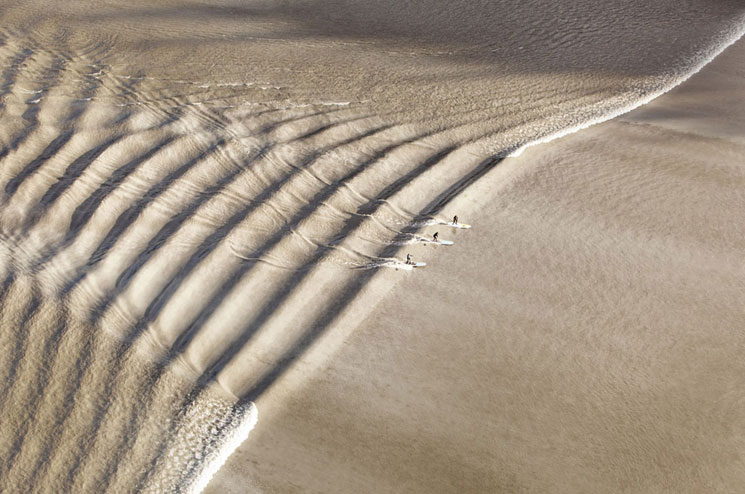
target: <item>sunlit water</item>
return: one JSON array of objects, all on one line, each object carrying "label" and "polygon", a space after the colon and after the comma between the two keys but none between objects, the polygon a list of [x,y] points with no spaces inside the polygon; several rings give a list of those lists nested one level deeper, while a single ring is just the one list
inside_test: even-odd
[{"label": "sunlit water", "polygon": [[382,266],[413,272],[403,261],[406,245],[429,239],[418,233],[424,225],[439,224],[445,239],[451,200],[501,160],[528,145],[603,120],[646,101],[684,79],[741,34],[744,9],[735,2],[655,2],[577,2],[557,7],[554,2],[429,2],[401,5],[397,2],[348,2],[340,9],[313,0],[280,7],[268,2],[238,2],[211,6],[85,3],[7,5],[3,11],[0,150],[0,263],[3,277],[0,340],[0,489],[4,492],[198,492],[257,420],[252,399],[263,393],[343,305],[344,298]]}]

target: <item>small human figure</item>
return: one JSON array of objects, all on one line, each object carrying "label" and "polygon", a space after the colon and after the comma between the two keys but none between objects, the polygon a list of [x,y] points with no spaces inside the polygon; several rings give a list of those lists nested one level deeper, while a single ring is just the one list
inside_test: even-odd
[{"label": "small human figure", "polygon": [[453,224],[456,225],[458,224],[458,217],[456,214],[453,218]]},{"label": "small human figure", "polygon": [[413,264],[412,259],[412,257],[410,253],[407,253],[406,260],[406,264]]},{"label": "small human figure", "polygon": [[433,235],[433,241],[435,242],[439,242],[439,240],[438,235],[439,237],[439,232],[435,232]]}]

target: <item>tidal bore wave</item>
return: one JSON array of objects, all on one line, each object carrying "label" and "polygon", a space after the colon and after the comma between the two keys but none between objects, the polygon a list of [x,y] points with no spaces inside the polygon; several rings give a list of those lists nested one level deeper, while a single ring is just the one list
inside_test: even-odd
[{"label": "tidal bore wave", "polygon": [[[0,167],[0,349],[0,492],[199,492],[251,429],[259,416],[253,402],[289,371],[378,270],[358,268],[396,265],[406,245],[422,241],[423,226],[448,222],[450,201],[507,157],[528,145],[607,119],[653,98],[687,77],[743,33],[743,8],[736,3],[662,2],[653,8],[641,1],[620,7],[611,2],[573,2],[574,8],[557,12],[544,2],[475,2],[454,10],[452,2],[431,1],[398,7],[381,2],[353,2],[330,14],[324,4],[307,0],[292,7],[243,2],[171,10],[129,4],[118,10],[81,1],[53,7],[40,2],[8,7],[0,16],[15,28],[0,35],[0,95],[2,99]],[[648,31],[651,26],[685,36],[675,47],[655,47]],[[614,54],[609,44],[635,41],[651,48],[636,61],[625,48]]]}]

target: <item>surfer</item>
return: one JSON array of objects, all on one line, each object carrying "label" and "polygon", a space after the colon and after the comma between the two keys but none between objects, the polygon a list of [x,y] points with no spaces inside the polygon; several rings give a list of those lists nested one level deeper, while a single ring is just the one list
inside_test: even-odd
[{"label": "surfer", "polygon": [[458,223],[458,217],[456,214],[453,218],[453,225],[457,225]]},{"label": "surfer", "polygon": [[435,242],[439,242],[438,235],[439,237],[439,232],[435,232],[433,235],[433,241]]},{"label": "surfer", "polygon": [[412,257],[410,253],[407,253],[406,259],[406,263],[407,265],[412,264]]}]

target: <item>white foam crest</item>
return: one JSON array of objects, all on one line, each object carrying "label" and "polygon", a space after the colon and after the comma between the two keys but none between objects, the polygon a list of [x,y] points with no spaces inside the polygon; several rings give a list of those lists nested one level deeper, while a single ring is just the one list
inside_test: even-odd
[{"label": "white foam crest", "polygon": [[[550,142],[554,140],[617,117],[646,104],[677,86],[697,73],[723,51],[745,34],[745,16],[732,29],[724,33],[721,37],[721,41],[703,50],[696,56],[692,58],[693,63],[690,70],[657,89],[638,99],[621,105],[616,109],[585,121],[581,124],[563,129],[522,145],[509,155],[518,156],[526,148],[533,145]],[[255,406],[252,404],[253,409],[217,452],[205,462],[205,466],[195,478],[187,492],[200,493],[239,445],[245,440],[256,423],[258,416]],[[415,267],[395,258],[381,258],[373,262],[359,267],[367,269],[372,269],[383,267],[412,271]],[[436,218],[416,222],[417,225],[447,225],[452,223]],[[349,105],[351,102],[336,103],[319,103],[325,105]],[[311,106],[310,104],[302,104],[289,107],[298,107]],[[329,351],[327,347],[323,355],[328,355]]]},{"label": "white foam crest", "polygon": [[382,268],[393,268],[397,270],[400,269],[410,271],[417,267],[424,267],[423,263],[408,264],[404,261],[396,258],[378,258],[378,259],[363,265],[357,265],[357,269],[365,269],[363,270]]},{"label": "white foam crest", "polygon": [[732,28],[721,35],[721,41],[703,50],[696,55],[692,57],[693,63],[690,70],[659,89],[651,92],[640,99],[621,106],[617,109],[588,120],[578,125],[558,131],[522,145],[507,156],[512,157],[519,156],[528,147],[549,142],[574,133],[600,123],[616,118],[648,103],[683,83],[701,70],[726,49],[745,35],[745,14],[739,20],[735,22]]},{"label": "white foam crest", "polygon": [[246,439],[258,420],[258,412],[255,403],[232,404],[220,399],[202,397],[192,404],[180,419],[181,424],[170,440],[171,444],[150,483],[144,488],[144,492],[155,494],[173,494],[180,493],[199,494],[204,490],[216,473],[233,453]]},{"label": "white foam crest", "polygon": [[222,467],[233,453],[247,438],[250,432],[255,426],[258,420],[258,409],[252,401],[248,406],[249,408],[248,412],[244,414],[243,420],[239,423],[232,433],[223,444],[223,445],[205,464],[201,472],[194,480],[188,491],[192,494],[200,494],[206,487],[214,476]]}]

